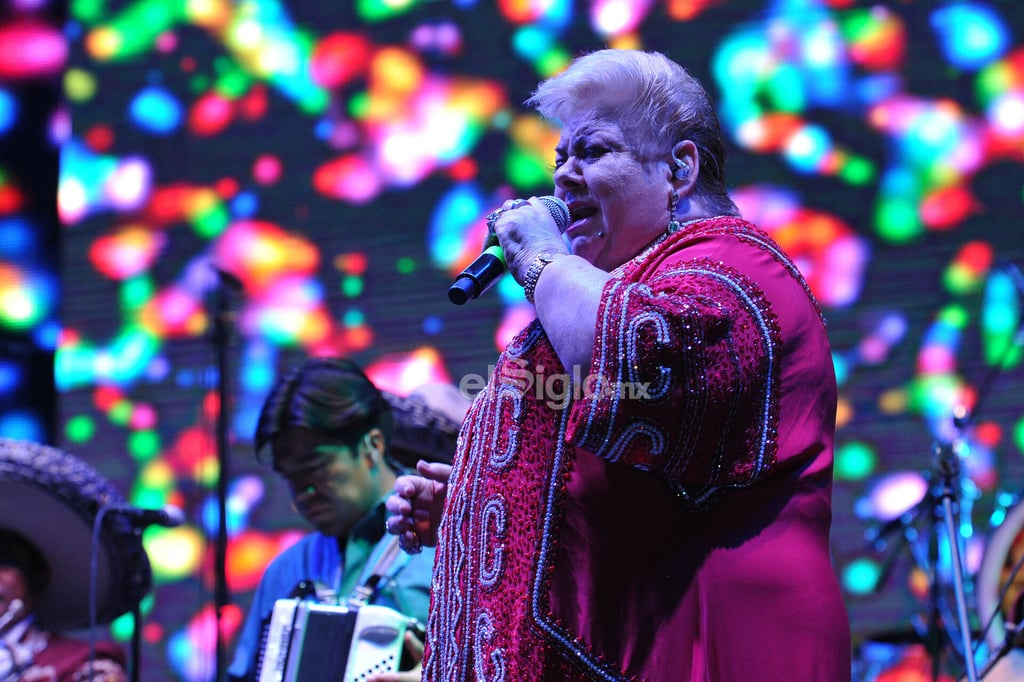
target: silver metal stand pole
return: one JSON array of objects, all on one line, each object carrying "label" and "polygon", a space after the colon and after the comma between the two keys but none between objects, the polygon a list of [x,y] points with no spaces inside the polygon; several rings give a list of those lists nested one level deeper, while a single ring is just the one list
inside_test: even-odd
[{"label": "silver metal stand pole", "polygon": [[958,622],[962,641],[968,682],[978,682],[978,676],[975,663],[970,624],[967,608],[964,584],[964,572],[959,547],[960,532],[953,511],[953,503],[959,483],[959,463],[951,445],[935,445],[936,468],[942,477],[942,486],[941,499],[954,573],[954,588],[957,608]]}]

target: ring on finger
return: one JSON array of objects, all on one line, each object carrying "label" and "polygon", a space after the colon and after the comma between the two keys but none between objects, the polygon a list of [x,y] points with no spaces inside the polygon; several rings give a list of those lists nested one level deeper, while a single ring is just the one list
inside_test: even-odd
[{"label": "ring on finger", "polygon": [[488,215],[486,219],[486,224],[488,228],[489,233],[494,234],[495,232],[495,223],[499,216],[507,210],[510,210],[503,208],[499,208]]}]

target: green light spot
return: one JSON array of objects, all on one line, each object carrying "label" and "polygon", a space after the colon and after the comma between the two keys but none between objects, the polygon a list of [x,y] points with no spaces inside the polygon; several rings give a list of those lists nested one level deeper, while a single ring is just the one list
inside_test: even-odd
[{"label": "green light spot", "polygon": [[131,403],[125,400],[121,400],[112,407],[109,413],[109,418],[112,423],[119,426],[125,426],[129,423],[133,409]]},{"label": "green light spot", "polygon": [[70,7],[71,16],[80,21],[87,24],[93,24],[98,21],[103,14],[105,0],[73,0]]},{"label": "green light spot", "polygon": [[904,243],[919,235],[922,231],[922,227],[915,209],[911,203],[904,200],[890,198],[881,202],[877,210],[876,217],[877,230],[880,236],[892,243]]},{"label": "green light spot", "polygon": [[1015,425],[1013,429],[1013,440],[1019,451],[1024,455],[1024,418],[1021,418]]},{"label": "green light spot", "polygon": [[138,310],[148,302],[154,294],[154,288],[152,280],[149,277],[140,275],[129,279],[124,282],[120,290],[121,306],[123,311],[128,312]]},{"label": "green light spot", "polygon": [[510,181],[514,186],[523,188],[536,187],[550,187],[552,180],[552,174],[545,159],[519,148],[515,148],[510,151],[506,158],[506,173]]},{"label": "green light spot", "polygon": [[964,329],[970,324],[970,313],[961,305],[956,305],[952,304],[944,307],[940,310],[937,319],[942,323],[957,329]]},{"label": "green light spot", "polygon": [[127,449],[132,458],[138,461],[143,462],[151,460],[159,454],[160,450],[160,441],[159,436],[154,430],[140,430],[132,433],[128,438]]},{"label": "green light spot", "polygon": [[876,468],[878,459],[876,454],[872,448],[863,442],[850,442],[837,448],[835,463],[835,476],[837,480],[844,480],[853,481],[862,480],[872,473]]},{"label": "green light spot", "polygon": [[796,68],[781,63],[765,86],[765,93],[768,100],[773,104],[772,108],[782,111],[791,113],[803,111],[806,107],[806,102],[802,82],[802,76]]},{"label": "green light spot", "polygon": [[218,202],[212,204],[194,216],[194,222],[193,226],[196,233],[200,236],[206,239],[211,239],[220,235],[226,228],[230,221],[230,216],[225,206],[222,203]]},{"label": "green light spot", "polygon": [[96,429],[95,423],[93,419],[86,415],[76,415],[68,420],[65,429],[66,437],[72,442],[79,444],[84,443],[90,440],[94,437]]},{"label": "green light spot", "polygon": [[132,497],[134,505],[143,508],[161,508],[167,503],[165,491],[151,488],[135,490]]},{"label": "green light spot", "polygon": [[846,163],[840,171],[840,177],[851,185],[862,186],[872,183],[875,179],[876,173],[873,164],[868,160],[858,157],[851,157]]},{"label": "green light spot", "polygon": [[572,58],[570,54],[561,49],[549,49],[536,63],[537,68],[542,77],[549,77],[561,72],[565,69]]},{"label": "green light spot", "polygon": [[247,92],[252,82],[250,78],[243,72],[237,69],[233,69],[221,74],[217,81],[215,89],[218,93],[231,100],[237,100]]},{"label": "green light spot", "polygon": [[411,274],[415,272],[417,268],[417,265],[415,259],[408,257],[401,257],[396,262],[396,269],[398,273],[405,275]]},{"label": "green light spot", "polygon": [[354,119],[360,120],[365,119],[370,106],[370,98],[369,94],[365,92],[361,92],[352,95],[349,100],[348,105],[348,111],[350,116]]},{"label": "green light spot", "polygon": [[364,287],[364,282],[362,278],[358,276],[350,275],[343,278],[341,282],[341,290],[344,296],[348,298],[355,298],[362,294]]},{"label": "green light spot", "polygon": [[382,21],[400,15],[406,11],[414,4],[414,0],[357,0],[356,7],[357,14],[362,20],[370,22]]}]

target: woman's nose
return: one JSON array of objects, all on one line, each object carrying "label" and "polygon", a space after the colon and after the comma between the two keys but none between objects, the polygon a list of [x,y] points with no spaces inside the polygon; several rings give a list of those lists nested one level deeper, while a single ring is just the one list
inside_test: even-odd
[{"label": "woman's nose", "polygon": [[570,157],[555,170],[553,178],[555,185],[559,187],[566,188],[579,186],[582,182],[582,176],[579,171],[578,163],[575,157]]}]

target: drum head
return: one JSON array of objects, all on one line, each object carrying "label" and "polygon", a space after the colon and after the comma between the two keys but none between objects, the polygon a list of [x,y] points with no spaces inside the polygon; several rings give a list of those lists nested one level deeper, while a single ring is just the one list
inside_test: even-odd
[{"label": "drum head", "polygon": [[993,651],[1002,647],[1006,639],[1006,618],[1011,615],[1012,606],[1024,595],[1024,569],[1017,573],[1004,598],[1000,601],[1000,595],[1011,578],[1010,574],[1014,565],[1024,554],[1024,503],[1020,503],[1010,510],[1004,521],[991,535],[986,545],[977,579],[978,615],[981,623],[986,623],[994,616],[993,623],[986,636],[986,642]]}]

